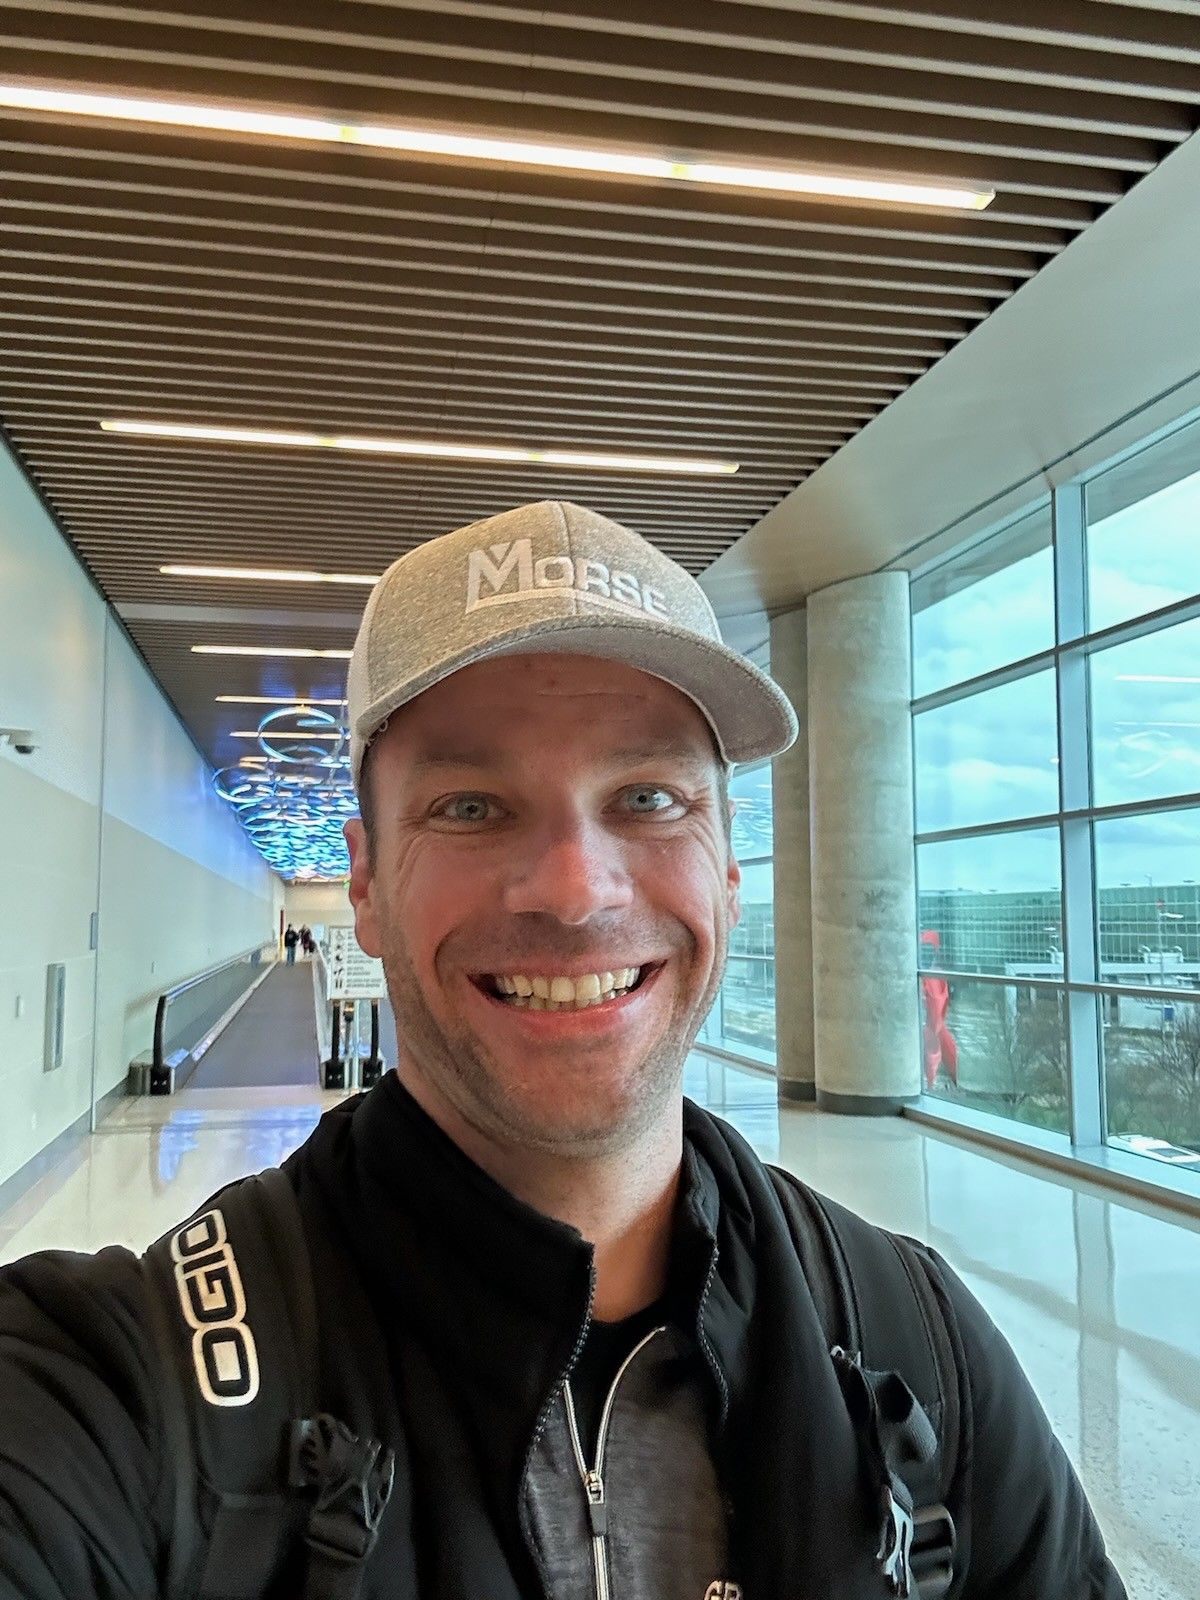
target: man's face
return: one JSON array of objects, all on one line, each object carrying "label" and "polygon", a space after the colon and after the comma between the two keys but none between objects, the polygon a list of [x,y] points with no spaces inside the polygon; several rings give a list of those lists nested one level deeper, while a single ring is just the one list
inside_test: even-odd
[{"label": "man's face", "polygon": [[347,824],[359,942],[383,960],[397,1021],[402,1077],[488,1138],[502,1144],[586,1156],[619,1150],[656,1122],[678,1095],[682,1063],[721,982],[729,931],[737,922],[739,871],[730,855],[712,735],[700,711],[677,689],[627,666],[582,656],[524,655],[496,658],[462,670],[401,709],[371,749],[374,856],[371,861],[360,821]]}]

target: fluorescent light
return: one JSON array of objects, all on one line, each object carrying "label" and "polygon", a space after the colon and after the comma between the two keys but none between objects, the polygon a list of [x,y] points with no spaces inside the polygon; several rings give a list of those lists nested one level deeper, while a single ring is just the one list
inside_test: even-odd
[{"label": "fluorescent light", "polygon": [[532,463],[545,465],[702,475],[730,475],[739,471],[739,463],[699,458],[679,458],[559,449],[538,449],[480,444],[364,437],[122,419],[100,421],[100,428],[106,432],[206,442],[255,444],[287,448],[326,449],[416,457],[477,460],[501,463]]},{"label": "fluorescent light", "polygon": [[216,702],[249,705],[253,704],[294,706],[299,710],[314,706],[335,706],[340,707],[346,704],[345,698],[335,699],[322,699],[297,696],[240,696],[227,694],[215,696]]},{"label": "fluorescent light", "polygon": [[246,568],[193,565],[166,565],[159,568],[160,573],[171,576],[238,579],[242,580],[361,585],[373,586],[378,580],[378,575],[327,573],[296,570]]},{"label": "fluorescent light", "polygon": [[269,742],[278,739],[300,739],[305,741],[318,740],[327,740],[340,743],[349,735],[345,733],[325,733],[281,730],[273,727],[260,730],[242,730],[231,732],[230,737],[242,739],[265,739]]},{"label": "fluorescent light", "polygon": [[344,123],[336,120],[238,108],[36,87],[18,83],[0,86],[0,107],[289,139],[359,145],[413,155],[426,155],[468,162],[501,163],[647,180],[750,189],[808,198],[878,201],[904,206],[980,210],[994,199],[995,191],[988,186],[917,177],[893,178],[829,168],[762,167],[709,161],[692,162],[659,155],[543,143],[539,141],[463,134],[418,127]]},{"label": "fluorescent light", "polygon": [[1117,682],[1176,684],[1200,684],[1200,676],[1184,676],[1145,674],[1122,674],[1115,677]]},{"label": "fluorescent light", "polygon": [[265,657],[313,658],[347,660],[351,659],[352,651],[342,649],[322,650],[300,647],[243,646],[224,645],[192,645],[191,653]]}]

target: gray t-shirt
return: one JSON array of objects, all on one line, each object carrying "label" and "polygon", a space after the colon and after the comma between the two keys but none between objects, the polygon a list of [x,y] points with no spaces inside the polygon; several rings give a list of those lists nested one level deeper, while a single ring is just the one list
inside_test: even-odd
[{"label": "gray t-shirt", "polygon": [[561,1390],[532,1460],[524,1489],[524,1513],[549,1599],[695,1600],[736,1595],[738,1589],[727,1569],[728,1517],[709,1446],[706,1385],[696,1352],[676,1329],[656,1323],[653,1308],[626,1323],[595,1328],[569,1391]]}]

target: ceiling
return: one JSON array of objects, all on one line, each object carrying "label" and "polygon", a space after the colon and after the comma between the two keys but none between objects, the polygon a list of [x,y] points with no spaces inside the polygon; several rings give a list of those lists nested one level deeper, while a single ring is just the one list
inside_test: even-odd
[{"label": "ceiling", "polygon": [[[15,4],[0,0],[2,78],[666,152],[973,180],[997,190],[983,213],[918,212],[396,156],[390,153],[0,111],[0,415],[19,458],[215,767],[246,753],[230,734],[257,721],[216,694],[339,695],[344,664],[193,655],[194,643],[349,647],[365,590],[164,577],[163,563],[260,565],[371,573],[422,539],[534,497],[574,497],[629,523],[699,574],[1200,126],[1200,5],[1062,0],[920,0],[908,7],[832,0],[566,0],[558,7],[398,0]],[[393,459],[143,440],[101,434],[98,420],[114,416],[736,458],[741,471],[723,479]]]}]

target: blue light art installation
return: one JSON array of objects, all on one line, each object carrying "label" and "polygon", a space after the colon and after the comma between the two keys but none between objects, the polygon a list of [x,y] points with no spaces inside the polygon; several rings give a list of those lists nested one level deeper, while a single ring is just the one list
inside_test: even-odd
[{"label": "blue light art installation", "polygon": [[341,718],[300,701],[268,712],[258,723],[258,754],[217,772],[213,780],[215,792],[231,806],[251,839],[269,865],[287,880],[345,878],[349,872],[349,858],[342,832],[343,821],[358,814],[358,804],[349,772],[349,730]]}]

